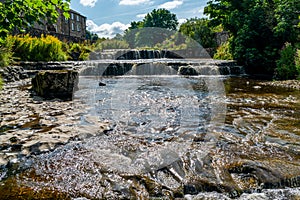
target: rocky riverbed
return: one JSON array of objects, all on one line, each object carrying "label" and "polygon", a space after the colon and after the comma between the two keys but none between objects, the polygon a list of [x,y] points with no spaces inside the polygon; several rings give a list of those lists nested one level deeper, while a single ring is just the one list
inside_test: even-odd
[{"label": "rocky riverbed", "polygon": [[94,135],[107,129],[107,123],[99,122],[92,118],[86,118],[86,120],[92,120],[96,127],[92,130],[86,131],[84,125],[78,126],[80,121],[80,117],[84,109],[84,104],[81,108],[79,101],[74,108],[74,101],[64,101],[57,99],[48,100],[38,96],[31,90],[31,79],[26,79],[24,80],[7,83],[0,92],[0,112],[1,116],[0,121],[0,166],[4,166],[10,162],[18,162],[18,159],[22,157],[34,154],[38,154],[54,150],[58,146],[66,144],[71,140],[77,140],[88,135]]},{"label": "rocky riverbed", "polygon": [[260,85],[262,85],[274,87],[278,87],[291,89],[295,89],[300,90],[300,80],[286,80],[284,81],[271,81],[261,82]]},{"label": "rocky riverbed", "polygon": [[[207,132],[201,132],[192,139],[188,127],[177,126],[177,120],[180,113],[180,100],[184,100],[181,95],[174,96],[161,78],[151,81],[143,80],[131,99],[132,104],[138,106],[132,108],[126,113],[132,117],[132,123],[122,124],[113,128],[102,119],[108,114],[105,102],[109,98],[105,95],[120,80],[112,78],[105,79],[106,87],[100,87],[96,84],[87,84],[91,89],[91,93],[85,93],[86,87],[82,87],[82,92],[95,101],[90,104],[83,104],[78,98],[71,101],[63,101],[59,99],[48,100],[37,96],[32,90],[29,79],[7,84],[0,93],[0,109],[1,113],[0,146],[1,166],[0,199],[205,199],[228,199],[232,198],[245,199],[300,199],[300,177],[299,116],[299,92],[275,89],[252,80],[228,78],[225,82],[227,113],[222,129],[211,130],[217,135],[218,141],[211,143],[203,138]],[[193,89],[190,93],[196,102],[203,101],[200,119],[209,120],[210,105],[205,100],[206,90],[201,79],[181,79],[177,78],[174,83],[191,81]],[[113,97],[119,95],[126,86],[120,82],[115,89]],[[142,130],[148,130],[146,126],[151,126],[147,137]],[[133,84],[139,83],[140,79],[132,79]],[[153,115],[152,111],[160,110],[159,115]],[[125,119],[115,115],[113,119]],[[98,117],[89,114],[92,110]],[[131,80],[124,78],[127,84]],[[193,94],[199,92],[199,98]],[[98,83],[97,79],[92,81]]]}]

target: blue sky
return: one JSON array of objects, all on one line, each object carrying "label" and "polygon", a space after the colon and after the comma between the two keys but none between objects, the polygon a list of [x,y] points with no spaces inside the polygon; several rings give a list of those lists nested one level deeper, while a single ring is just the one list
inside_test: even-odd
[{"label": "blue sky", "polygon": [[121,33],[129,27],[130,22],[142,20],[145,15],[153,10],[153,9],[164,8],[169,10],[176,15],[179,21],[182,22],[186,19],[193,17],[203,17],[203,9],[206,4],[207,0],[71,0],[71,8],[79,12],[87,17],[87,22],[88,30],[97,33],[101,37],[114,37],[117,33]]}]

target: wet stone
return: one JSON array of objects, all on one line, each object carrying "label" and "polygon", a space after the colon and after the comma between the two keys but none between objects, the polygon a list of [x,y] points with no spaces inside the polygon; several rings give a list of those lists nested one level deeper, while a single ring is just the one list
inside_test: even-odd
[{"label": "wet stone", "polygon": [[[63,101],[59,99],[47,100],[34,94],[30,87],[31,79],[28,79],[16,82],[7,83],[0,92],[0,100],[1,98],[0,111],[2,116],[0,122],[0,153],[1,165],[4,166],[12,159],[16,159],[19,152],[20,157],[52,151],[56,147],[67,143],[77,135],[80,135],[80,130],[74,131],[73,127],[76,123],[80,122],[80,118],[71,117],[81,111],[75,109],[71,101]],[[102,126],[106,128],[106,124],[99,123],[98,127]],[[14,154],[10,155],[10,153],[18,153]]]},{"label": "wet stone", "polygon": [[[28,123],[22,116],[28,116],[30,125],[22,128],[18,126],[0,134],[1,145],[0,162],[8,167],[1,169],[0,199],[15,199],[22,191],[22,197],[29,199],[33,196],[38,199],[76,199],[80,198],[93,199],[226,199],[299,199],[300,172],[299,167],[300,158],[299,133],[299,93],[287,91],[275,91],[270,94],[270,88],[263,86],[257,90],[252,87],[260,84],[256,81],[240,79],[227,79],[225,83],[226,97],[220,100],[226,102],[227,110],[224,122],[212,128],[204,126],[203,122],[210,120],[209,113],[204,111],[212,109],[204,103],[208,87],[202,87],[203,81],[194,85],[191,98],[202,103],[200,110],[205,113],[189,118],[191,111],[179,120],[179,105],[191,106],[191,102],[184,102],[185,98],[173,94],[156,80],[148,82],[131,94],[130,106],[125,104],[124,98],[121,99],[122,104],[113,106],[114,116],[109,112],[104,100],[99,103],[99,99],[108,99],[111,89],[109,84],[105,87],[98,87],[99,80],[93,80],[100,96],[94,95],[95,100],[90,103],[88,98],[74,99],[75,104],[58,100],[48,100],[25,96],[17,95],[18,102],[7,98],[7,105],[25,108],[32,111],[30,115],[21,109],[16,113],[17,117],[9,123],[21,124]],[[115,91],[117,97],[130,81],[126,79],[126,84],[119,84],[120,90]],[[178,127],[186,119],[189,125],[195,123],[193,127]],[[1,104],[0,108],[8,113],[11,108]],[[25,95],[29,90],[20,91],[13,88],[9,89]],[[202,124],[201,133],[192,130]],[[29,98],[33,98],[33,104],[27,104]],[[1,121],[1,127],[6,127],[5,122]],[[107,83],[116,81],[113,77]],[[180,78],[172,83],[180,83]],[[200,116],[204,119],[195,122]],[[196,96],[196,92],[205,94]],[[87,92],[86,97],[93,96]],[[51,116],[52,111],[58,115]],[[28,157],[19,158],[21,154]],[[18,139],[10,141],[14,136]],[[122,113],[117,108],[124,109]],[[169,94],[173,98],[166,98]],[[126,118],[129,114],[133,118]],[[159,122],[154,121],[159,118]]]}]

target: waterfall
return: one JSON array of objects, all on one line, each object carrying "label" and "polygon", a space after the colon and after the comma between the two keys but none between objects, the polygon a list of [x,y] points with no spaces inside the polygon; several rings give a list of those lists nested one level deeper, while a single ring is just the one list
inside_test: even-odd
[{"label": "waterfall", "polygon": [[[181,75],[245,75],[245,69],[241,66],[237,66],[234,61],[216,61],[212,59],[207,60],[175,59],[163,59],[159,58],[153,59],[145,59],[149,56],[158,57],[162,57],[169,53],[166,52],[152,51],[152,53],[148,53],[151,51],[132,51],[126,53],[119,57],[121,60],[96,60],[92,61],[82,62],[79,71],[80,75],[85,76],[119,76],[127,74],[131,69],[135,74],[154,75],[159,75],[174,74],[175,71]],[[139,57],[143,59],[133,59],[131,60],[122,58],[130,58],[128,57],[135,58]]]},{"label": "waterfall", "polygon": [[145,64],[135,64],[133,65],[131,71],[126,75],[176,75],[177,73],[177,71],[172,68],[172,67],[162,63],[147,63]]}]

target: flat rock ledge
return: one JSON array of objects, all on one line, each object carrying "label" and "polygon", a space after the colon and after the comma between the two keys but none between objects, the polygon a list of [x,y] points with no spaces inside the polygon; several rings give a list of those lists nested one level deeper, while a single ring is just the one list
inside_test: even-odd
[{"label": "flat rock ledge", "polygon": [[[37,96],[31,87],[31,79],[26,79],[22,81],[7,83],[0,92],[0,112],[1,116],[0,121],[0,167],[17,161],[24,156],[42,153],[54,150],[58,146],[63,145],[73,140],[79,140],[102,133],[110,127],[107,122],[100,122],[97,118],[92,116],[88,117],[84,120],[89,123],[89,128],[81,124],[82,119],[80,117],[86,108],[79,100],[65,101],[57,98],[50,100]],[[92,129],[90,124],[94,124]]]},{"label": "flat rock ledge", "polygon": [[259,84],[267,86],[280,87],[289,89],[293,89],[300,90],[300,80],[287,80],[283,81],[274,81],[262,82]]}]

